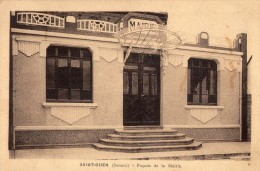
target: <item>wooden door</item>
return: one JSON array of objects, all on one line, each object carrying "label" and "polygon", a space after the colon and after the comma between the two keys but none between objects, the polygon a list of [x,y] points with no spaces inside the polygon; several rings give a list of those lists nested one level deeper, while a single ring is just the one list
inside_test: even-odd
[{"label": "wooden door", "polygon": [[124,126],[147,125],[160,125],[160,55],[153,55],[132,53],[129,57],[125,64],[123,77],[124,83],[124,99],[123,106],[124,112]]}]

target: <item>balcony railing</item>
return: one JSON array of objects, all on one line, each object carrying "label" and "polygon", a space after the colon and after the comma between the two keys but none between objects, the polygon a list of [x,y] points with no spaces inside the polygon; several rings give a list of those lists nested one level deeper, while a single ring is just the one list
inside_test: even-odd
[{"label": "balcony railing", "polygon": [[80,30],[84,30],[96,32],[112,33],[116,33],[117,31],[117,25],[113,23],[108,22],[99,20],[91,20],[88,19],[84,20],[77,20],[77,29]]},{"label": "balcony railing", "polygon": [[52,27],[60,28],[64,28],[65,24],[65,22],[63,18],[56,16],[48,14],[41,13],[29,12],[22,12],[17,14],[17,23],[29,25],[49,26]]}]

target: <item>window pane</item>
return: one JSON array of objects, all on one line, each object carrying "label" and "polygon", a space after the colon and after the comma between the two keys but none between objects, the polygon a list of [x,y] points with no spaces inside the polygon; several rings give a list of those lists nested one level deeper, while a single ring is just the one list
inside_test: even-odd
[{"label": "window pane", "polygon": [[46,69],[46,93],[47,99],[74,99],[78,100],[82,99],[87,100],[92,100],[91,79],[92,79],[91,72],[91,60],[92,56],[91,52],[87,49],[69,47],[57,46],[50,46],[47,50],[47,56]]},{"label": "window pane", "polygon": [[80,89],[71,89],[71,99],[75,99],[80,100]]},{"label": "window pane", "polygon": [[91,86],[91,74],[90,65],[90,61],[83,61],[83,89],[90,90]]},{"label": "window pane", "polygon": [[132,73],[132,95],[137,95],[138,93],[138,74],[136,73]]},{"label": "window pane", "polygon": [[201,60],[202,64],[202,67],[209,67],[209,62],[206,60]]},{"label": "window pane", "polygon": [[129,79],[128,74],[129,73],[125,72],[123,74],[123,93],[125,94],[129,94]]},{"label": "window pane", "polygon": [[207,104],[208,102],[208,95],[202,95],[202,104]]},{"label": "window pane", "polygon": [[200,102],[199,99],[199,95],[193,95],[193,103],[199,103]]},{"label": "window pane", "polygon": [[151,92],[152,90],[152,95],[157,95],[157,83],[158,83],[157,79],[157,75],[152,75],[151,80],[151,85],[152,83],[151,87],[152,89]]},{"label": "window pane", "polygon": [[217,66],[215,61],[211,61],[210,63],[210,67],[216,69],[217,69]]},{"label": "window pane", "polygon": [[192,98],[192,94],[188,94],[187,97],[189,103],[192,103],[193,102]]},{"label": "window pane", "polygon": [[187,84],[187,88],[188,94],[191,94],[191,70],[192,69],[188,68],[188,73]]},{"label": "window pane", "polygon": [[59,47],[58,50],[58,55],[61,56],[66,56],[66,57],[70,55],[68,55],[69,49],[70,48],[64,47]]},{"label": "window pane", "polygon": [[47,89],[47,95],[46,93],[47,99],[56,99],[56,89]]},{"label": "window pane", "polygon": [[82,96],[84,100],[91,100],[92,98],[92,94],[91,90],[83,90],[83,95]]},{"label": "window pane", "polygon": [[46,70],[47,74],[46,72],[47,76],[47,88],[55,88],[55,59],[51,58],[47,58],[47,63]]},{"label": "window pane", "polygon": [[216,95],[216,90],[217,92],[216,87],[216,71],[212,70],[210,70],[210,95]]},{"label": "window pane", "polygon": [[59,59],[58,62],[57,74],[58,84],[58,88],[68,88],[69,79],[68,70],[67,63],[67,59]]},{"label": "window pane", "polygon": [[208,82],[207,84],[208,78],[208,69],[202,69],[201,78],[201,82],[202,94],[207,95],[208,93],[208,84],[207,86]]},{"label": "window pane", "polygon": [[58,99],[68,99],[68,89],[61,89],[59,90],[58,91]]},{"label": "window pane", "polygon": [[48,47],[47,52],[47,56],[57,56],[57,53],[56,52],[57,48],[55,47]]},{"label": "window pane", "polygon": [[217,98],[217,87],[216,83],[217,79],[217,70],[216,72],[217,66],[215,61],[214,61],[202,59],[190,59],[188,63],[189,64],[188,75],[188,83],[187,87],[188,89],[188,93],[187,98],[188,102],[196,104],[216,104]]},{"label": "window pane", "polygon": [[147,73],[143,73],[143,94],[145,95],[149,95],[149,74]]},{"label": "window pane", "polygon": [[75,57],[79,58],[80,56],[80,49],[78,48],[72,48],[70,49],[71,55],[71,57]]},{"label": "window pane", "polygon": [[193,66],[199,66],[199,60],[197,59],[193,59],[192,61],[191,59]]},{"label": "window pane", "polygon": [[82,73],[80,67],[80,61],[78,60],[71,60],[71,88],[74,89],[80,89],[82,85]]},{"label": "window pane", "polygon": [[199,94],[200,92],[200,84],[199,69],[197,68],[192,68],[192,82],[191,86],[192,94]]}]

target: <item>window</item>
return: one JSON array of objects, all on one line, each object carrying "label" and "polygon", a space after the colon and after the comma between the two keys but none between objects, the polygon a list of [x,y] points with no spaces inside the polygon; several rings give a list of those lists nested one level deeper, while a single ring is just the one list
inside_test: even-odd
[{"label": "window", "polygon": [[217,103],[217,65],[215,61],[209,60],[191,58],[188,62],[188,95],[187,100],[188,98],[188,104],[197,105],[216,105]]},{"label": "window", "polygon": [[46,73],[47,80],[46,83],[46,89],[47,87],[46,93],[47,101],[75,102],[92,102],[92,54],[89,49],[77,48],[71,47],[55,46],[51,46],[47,48]]}]

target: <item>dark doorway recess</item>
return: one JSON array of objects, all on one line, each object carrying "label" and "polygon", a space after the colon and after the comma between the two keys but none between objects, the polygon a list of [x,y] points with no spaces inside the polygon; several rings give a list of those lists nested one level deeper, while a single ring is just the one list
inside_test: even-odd
[{"label": "dark doorway recess", "polygon": [[123,87],[124,97],[123,107],[124,113],[124,126],[152,125],[160,125],[160,56],[158,55],[131,53],[125,64],[123,78]]}]

